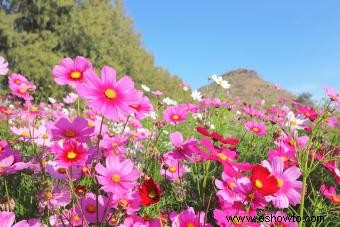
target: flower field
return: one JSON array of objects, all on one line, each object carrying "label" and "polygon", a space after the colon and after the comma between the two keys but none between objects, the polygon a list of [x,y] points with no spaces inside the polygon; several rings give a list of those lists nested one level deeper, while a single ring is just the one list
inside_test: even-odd
[{"label": "flower field", "polygon": [[[67,87],[72,90],[62,101],[51,97],[44,102],[36,102],[35,83],[19,73],[9,74],[8,64],[4,57],[0,57],[0,73],[8,86],[9,93],[0,98],[0,227],[19,226],[122,226],[179,227],[226,226],[339,226],[340,143],[339,116],[340,95],[334,88],[325,87],[325,102],[317,106],[310,106],[293,100],[281,99],[271,105],[262,100],[256,103],[248,103],[226,92],[223,97],[203,97],[199,91],[192,91],[192,100],[180,101],[165,97],[162,91],[151,89],[143,84],[139,90],[130,76],[116,75],[116,70],[108,65],[96,70],[89,59],[79,56],[74,59],[64,58],[56,65],[51,67],[51,76],[61,89]],[[301,221],[276,219],[257,221],[228,219],[232,217],[246,217],[258,215],[278,217],[299,216]],[[227,91],[232,84],[214,75],[211,80],[218,85],[216,89]],[[308,222],[306,217],[324,217],[318,221]],[[190,92],[187,85],[182,84],[183,90]]]}]

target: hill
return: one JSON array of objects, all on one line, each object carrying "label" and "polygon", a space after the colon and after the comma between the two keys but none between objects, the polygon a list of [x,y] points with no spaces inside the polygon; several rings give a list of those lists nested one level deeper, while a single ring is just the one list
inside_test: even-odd
[{"label": "hill", "polygon": [[[229,94],[233,97],[238,97],[242,100],[247,100],[247,102],[252,103],[257,100],[261,99],[265,99],[267,103],[272,103],[276,101],[280,98],[284,98],[295,99],[296,97],[292,95],[289,91],[282,89],[279,90],[275,88],[275,85],[261,78],[261,77],[256,71],[247,69],[236,69],[226,73],[222,75],[223,79],[228,81],[232,85],[227,91],[219,87],[215,96],[227,95]],[[213,82],[199,89],[205,97],[212,97],[215,92],[217,85]]]}]

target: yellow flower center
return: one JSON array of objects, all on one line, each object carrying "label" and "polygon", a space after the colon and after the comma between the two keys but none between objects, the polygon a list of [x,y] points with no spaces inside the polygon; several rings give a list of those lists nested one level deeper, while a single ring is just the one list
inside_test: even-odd
[{"label": "yellow flower center", "polygon": [[76,214],[74,214],[73,219],[74,221],[78,221],[80,219],[78,215]]},{"label": "yellow flower center", "polygon": [[289,143],[291,146],[295,146],[296,144],[296,142],[292,137],[289,142]]},{"label": "yellow flower center", "polygon": [[15,80],[15,83],[18,85],[22,84],[21,83],[21,81],[19,80]]},{"label": "yellow flower center", "polygon": [[81,73],[77,71],[75,71],[71,73],[70,76],[72,79],[79,79],[81,77]]},{"label": "yellow flower center", "polygon": [[228,187],[231,191],[232,190],[235,184],[234,182],[230,182],[228,185]]},{"label": "yellow flower center", "polygon": [[153,190],[149,192],[148,197],[152,199],[156,197],[157,196],[157,192],[156,192]]},{"label": "yellow flower center", "polygon": [[176,172],[177,168],[175,166],[171,166],[169,169],[169,171],[173,173]]},{"label": "yellow flower center", "polygon": [[263,184],[260,180],[256,179],[255,184],[256,187],[261,189],[262,187],[263,189]]},{"label": "yellow flower center", "polygon": [[65,174],[66,173],[66,169],[64,168],[58,168],[57,171],[61,174]]},{"label": "yellow flower center", "polygon": [[283,185],[284,184],[282,179],[278,178],[277,177],[277,182],[279,187],[282,187]]},{"label": "yellow flower center", "polygon": [[74,131],[72,130],[66,130],[65,135],[68,137],[74,137],[75,135]]},{"label": "yellow flower center", "polygon": [[25,131],[21,133],[21,136],[27,138],[30,136],[28,131]]},{"label": "yellow flower center", "polygon": [[112,147],[117,147],[119,145],[116,143],[112,143],[112,145],[111,143]]},{"label": "yellow flower center", "polygon": [[31,112],[37,112],[38,110],[38,108],[34,106],[31,107]]},{"label": "yellow flower center", "polygon": [[20,88],[19,91],[19,93],[24,94],[26,93],[26,89],[22,88]]},{"label": "yellow flower center", "polygon": [[298,124],[296,120],[291,120],[290,123],[291,126],[297,126]]},{"label": "yellow flower center", "polygon": [[180,118],[179,115],[175,114],[173,115],[172,116],[173,121],[174,120],[178,120]]},{"label": "yellow flower center", "polygon": [[95,213],[96,211],[96,205],[92,204],[90,204],[86,206],[86,211],[89,213]]},{"label": "yellow flower center", "polygon": [[113,174],[112,176],[112,180],[115,184],[116,183],[120,182],[121,178],[120,175],[116,174]]},{"label": "yellow flower center", "polygon": [[120,205],[124,208],[128,205],[128,201],[125,199],[121,199],[119,202]]},{"label": "yellow flower center", "polygon": [[228,158],[225,154],[221,153],[218,153],[217,156],[223,161],[227,160]]},{"label": "yellow flower center", "polygon": [[191,222],[190,222],[186,224],[186,227],[195,227],[195,225]]},{"label": "yellow flower center", "polygon": [[44,200],[50,200],[53,196],[51,192],[45,192],[44,198],[46,199]]},{"label": "yellow flower center", "polygon": [[253,126],[252,131],[257,132],[261,131],[258,129],[260,128],[255,127],[254,128]]},{"label": "yellow flower center", "polygon": [[43,140],[44,139],[48,139],[49,138],[48,133],[47,135],[46,133],[42,135]]},{"label": "yellow flower center", "polygon": [[307,113],[306,111],[305,116],[310,117],[311,115],[308,111]]},{"label": "yellow flower center", "polygon": [[95,126],[94,122],[90,121],[89,120],[88,126],[91,127]]},{"label": "yellow flower center", "polygon": [[105,93],[105,96],[109,99],[115,99],[117,94],[116,93],[114,90],[110,89],[106,89],[104,93]]},{"label": "yellow flower center", "polygon": [[67,153],[67,158],[70,159],[75,159],[77,155],[74,151],[71,151]]},{"label": "yellow flower center", "polygon": [[281,156],[281,160],[284,162],[288,160],[287,157],[283,156]]}]

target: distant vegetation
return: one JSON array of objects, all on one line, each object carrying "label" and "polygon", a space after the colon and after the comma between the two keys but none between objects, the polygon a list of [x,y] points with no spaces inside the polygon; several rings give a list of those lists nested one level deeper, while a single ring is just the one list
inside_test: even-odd
[{"label": "distant vegetation", "polygon": [[[6,57],[11,64],[12,72],[22,73],[37,84],[41,97],[35,97],[45,100],[49,96],[59,97],[64,96],[67,88],[57,89],[51,75],[51,69],[54,65],[59,64],[60,59],[65,56],[74,57],[81,54],[95,62],[96,69],[104,65],[109,65],[117,69],[119,76],[126,75],[131,75],[137,84],[146,84],[152,88],[161,90],[171,97],[176,98],[188,96],[180,88],[181,80],[176,76],[171,75],[168,71],[155,65],[153,56],[143,46],[141,42],[141,35],[135,31],[132,20],[124,11],[123,0],[118,0],[113,3],[109,0],[82,0],[78,1],[66,0],[47,1],[43,0],[1,0],[0,5],[0,54]],[[7,81],[3,81],[4,86]]]}]

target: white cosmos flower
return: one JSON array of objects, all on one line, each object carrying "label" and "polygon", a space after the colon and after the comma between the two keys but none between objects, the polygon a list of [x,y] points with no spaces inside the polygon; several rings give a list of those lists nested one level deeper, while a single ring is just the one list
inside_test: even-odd
[{"label": "white cosmos flower", "polygon": [[291,111],[289,111],[287,115],[287,119],[285,125],[291,129],[291,130],[304,129],[307,125],[309,122],[309,120],[304,117],[305,116],[299,115],[295,116],[293,112]]},{"label": "white cosmos flower", "polygon": [[51,104],[57,103],[56,102],[56,100],[54,98],[50,97],[48,99]]},{"label": "white cosmos flower", "polygon": [[221,80],[223,81],[219,84],[222,88],[227,89],[229,89],[231,85],[230,85],[228,81],[224,80]]},{"label": "white cosmos flower", "polygon": [[149,92],[151,91],[151,89],[145,85],[142,84],[141,87],[144,91]]},{"label": "white cosmos flower", "polygon": [[195,90],[194,90],[191,95],[191,96],[193,99],[193,100],[197,101],[201,101],[202,99],[202,95],[199,91]]},{"label": "white cosmos flower", "polygon": [[170,105],[177,105],[177,102],[176,101],[171,99],[172,98],[167,97],[162,100],[165,104]]}]

